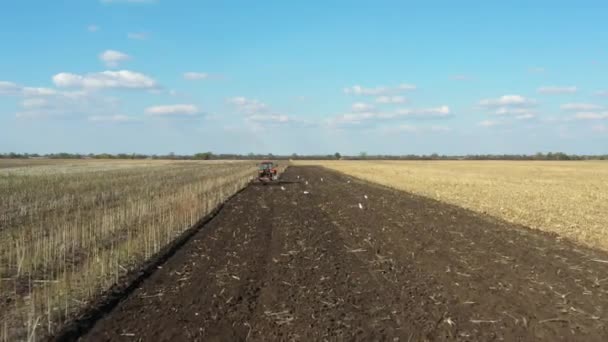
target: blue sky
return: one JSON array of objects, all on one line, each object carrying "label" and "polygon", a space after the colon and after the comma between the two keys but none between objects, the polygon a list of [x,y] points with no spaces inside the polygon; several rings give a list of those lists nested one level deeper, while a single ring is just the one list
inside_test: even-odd
[{"label": "blue sky", "polygon": [[608,152],[608,3],[602,1],[216,1],[163,0],[26,0],[2,2],[0,11],[0,152],[195,153],[200,151],[287,154],[334,153],[404,154],[529,153],[553,151],[590,154]]}]

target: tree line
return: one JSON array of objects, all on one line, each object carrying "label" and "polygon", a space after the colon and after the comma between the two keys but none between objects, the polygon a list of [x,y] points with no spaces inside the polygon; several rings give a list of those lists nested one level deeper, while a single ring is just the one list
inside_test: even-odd
[{"label": "tree line", "polygon": [[211,152],[203,152],[190,155],[185,155],[172,153],[156,155],[139,154],[135,153],[129,154],[125,153],[113,154],[106,153],[94,154],[54,153],[50,154],[24,153],[12,153],[0,153],[0,159],[35,159],[39,158],[58,159],[153,159],[176,160],[259,160],[263,159],[280,160],[368,160],[482,160],[608,160],[608,154],[600,155],[586,155],[568,154],[561,152],[536,153],[531,155],[521,154],[480,154],[458,155],[441,155],[437,154],[421,155],[410,154],[406,155],[370,155],[365,152],[354,155],[343,155],[338,152],[325,155],[300,155],[295,153],[290,155],[258,154],[253,153],[245,154],[215,154]]}]

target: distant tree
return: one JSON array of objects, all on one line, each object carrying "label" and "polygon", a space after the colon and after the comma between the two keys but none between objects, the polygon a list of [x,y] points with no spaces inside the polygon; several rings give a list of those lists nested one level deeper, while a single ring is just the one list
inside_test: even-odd
[{"label": "distant tree", "polygon": [[209,160],[212,158],[213,154],[214,153],[209,152],[206,152],[202,153],[198,153],[194,155],[194,159],[203,160]]},{"label": "distant tree", "polygon": [[341,154],[338,152],[337,151],[334,155],[334,156],[336,160],[340,160],[341,158]]},{"label": "distant tree", "polygon": [[364,151],[359,153],[359,157],[362,159],[366,159],[367,157],[367,152]]}]

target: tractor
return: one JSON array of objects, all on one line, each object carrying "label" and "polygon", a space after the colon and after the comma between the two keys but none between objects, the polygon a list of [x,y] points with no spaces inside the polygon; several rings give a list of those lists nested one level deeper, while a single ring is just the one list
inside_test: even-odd
[{"label": "tractor", "polygon": [[277,165],[275,164],[271,161],[263,161],[259,164],[258,169],[258,180],[262,182],[266,182],[275,180],[278,178],[277,171]]}]

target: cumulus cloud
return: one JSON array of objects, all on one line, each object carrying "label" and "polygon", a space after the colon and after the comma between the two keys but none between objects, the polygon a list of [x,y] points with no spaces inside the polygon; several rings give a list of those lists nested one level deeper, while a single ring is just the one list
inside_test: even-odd
[{"label": "cumulus cloud", "polygon": [[200,72],[186,72],[183,74],[183,78],[187,80],[201,80],[209,78],[209,74]]},{"label": "cumulus cloud", "polygon": [[374,122],[399,119],[405,120],[410,119],[420,120],[421,119],[436,119],[445,118],[450,116],[450,110],[448,106],[442,106],[434,108],[408,109],[401,109],[390,112],[383,112],[371,110],[365,111],[353,112],[337,116],[328,120],[328,125],[358,125],[367,122]]},{"label": "cumulus cloud", "polygon": [[485,99],[480,101],[479,104],[481,107],[488,108],[498,108],[502,107],[506,108],[511,107],[531,107],[537,104],[535,100],[526,98],[520,95],[505,95],[495,99]]},{"label": "cumulus cloud", "polygon": [[402,104],[406,102],[406,98],[404,96],[396,95],[394,96],[380,96],[376,98],[376,102],[378,103],[385,104]]},{"label": "cumulus cloud", "polygon": [[99,55],[99,59],[107,65],[105,66],[112,67],[117,67],[120,63],[128,60],[132,58],[129,55],[119,51],[113,50],[106,50]]},{"label": "cumulus cloud", "polygon": [[[22,119],[67,118],[82,118],[88,116],[100,115],[108,113],[116,112],[119,101],[115,98],[106,96],[99,93],[93,92],[88,88],[72,89],[67,90],[58,88],[36,87],[25,86],[6,81],[0,81],[0,94],[4,94],[21,98],[20,103],[20,110],[16,113],[16,117]],[[55,85],[82,85],[80,84],[73,84],[73,77],[63,77],[66,75],[58,74],[54,79]]]},{"label": "cumulus cloud", "polygon": [[49,88],[39,87],[24,87],[22,90],[24,96],[49,96],[56,95],[59,93],[57,90]]},{"label": "cumulus cloud", "polygon": [[353,85],[355,86],[345,88],[344,91],[345,94],[353,95],[366,96],[386,96],[398,93],[410,91],[417,89],[415,85],[405,84],[400,84],[400,85],[392,87],[381,86],[373,88],[366,88],[359,85]]},{"label": "cumulus cloud", "polygon": [[56,86],[64,88],[106,89],[110,89],[114,88],[121,89],[153,89],[159,86],[155,80],[148,76],[140,73],[125,70],[119,71],[107,71],[82,75],[67,73],[60,73],[53,76],[53,81]]},{"label": "cumulus cloud", "polygon": [[565,103],[567,104],[563,104],[559,107],[563,110],[568,111],[592,111],[597,110],[602,108],[602,106],[586,103]]},{"label": "cumulus cloud", "polygon": [[573,86],[544,86],[537,89],[537,92],[543,94],[573,94],[577,92],[577,87]]},{"label": "cumulus cloud", "polygon": [[82,91],[61,91],[56,89],[43,87],[27,87],[11,82],[4,81],[0,81],[0,95],[21,96],[26,98],[37,97],[45,97],[60,96],[68,98],[68,97],[73,98],[77,97],[82,96]]},{"label": "cumulus cloud", "polygon": [[237,97],[230,98],[226,101],[236,107],[237,111],[243,114],[248,115],[252,115],[256,114],[265,113],[269,110],[269,106],[266,104],[256,99],[251,99],[244,97],[241,96]]},{"label": "cumulus cloud", "polygon": [[190,117],[195,116],[201,113],[201,112],[197,106],[190,104],[177,104],[173,105],[166,105],[149,107],[145,110],[147,115],[159,117]]}]

